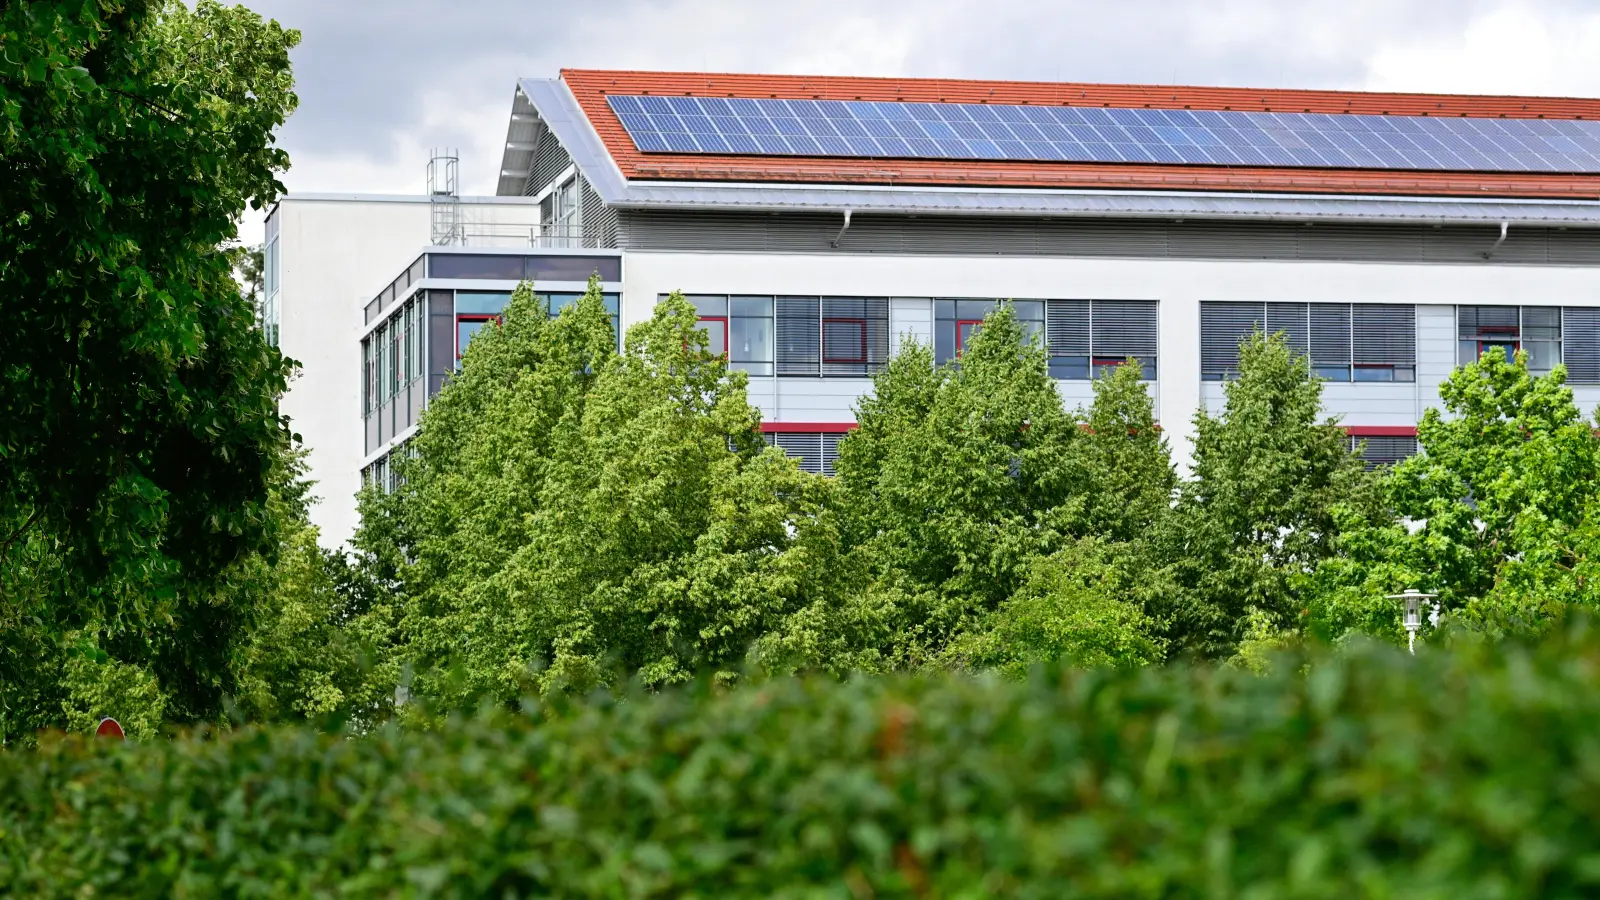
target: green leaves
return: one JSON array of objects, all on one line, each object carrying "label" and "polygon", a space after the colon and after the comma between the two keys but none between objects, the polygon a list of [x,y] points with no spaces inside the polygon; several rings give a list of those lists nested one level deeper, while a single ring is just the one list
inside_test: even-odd
[{"label": "green leaves", "polygon": [[1345,563],[1321,573],[1324,618],[1399,638],[1397,609],[1353,596],[1357,591],[1369,599],[1410,586],[1438,593],[1451,622],[1493,634],[1539,632],[1561,621],[1567,607],[1595,605],[1600,507],[1600,442],[1575,405],[1562,368],[1541,377],[1527,372],[1525,355],[1507,361],[1502,354],[1486,354],[1481,360],[1456,370],[1439,390],[1446,409],[1427,411],[1418,430],[1423,454],[1399,464],[1384,485],[1393,514],[1414,524],[1408,529],[1386,521],[1367,523],[1352,539]]},{"label": "green leaves", "polygon": [[1600,777],[1588,754],[1600,735],[1600,643],[1592,624],[1575,622],[1535,646],[1515,641],[1418,653],[1364,641],[1337,655],[1290,656],[1264,674],[1189,665],[1122,670],[1034,667],[1022,681],[944,675],[781,680],[729,690],[706,680],[682,688],[456,717],[425,730],[388,728],[366,735],[320,734],[306,727],[252,728],[139,744],[50,739],[35,753],[0,753],[0,894],[34,897],[305,896],[896,896],[1583,897],[1596,893],[1600,855],[1593,827]]},{"label": "green leaves", "polygon": [[200,2],[18,1],[0,8],[0,155],[8,172],[0,185],[0,384],[0,537],[10,548],[0,559],[0,591],[20,614],[0,619],[0,645],[27,651],[0,655],[0,741],[59,720],[60,641],[66,633],[89,632],[114,659],[156,677],[173,719],[207,718],[218,711],[246,610],[211,596],[229,566],[275,545],[274,525],[267,512],[268,476],[290,435],[275,406],[293,365],[260,340],[250,300],[240,295],[223,248],[246,205],[265,206],[277,196],[286,159],[272,135],[295,105],[287,53],[300,37],[242,8]]},{"label": "green leaves", "polygon": [[1161,539],[1165,555],[1176,562],[1172,573],[1181,588],[1157,614],[1168,621],[1173,642],[1194,653],[1215,658],[1232,655],[1253,610],[1284,628],[1298,628],[1304,606],[1297,589],[1298,579],[1334,554],[1346,520],[1339,512],[1369,502],[1371,481],[1337,423],[1321,419],[1321,383],[1312,375],[1305,357],[1294,353],[1281,335],[1256,334],[1241,344],[1239,377],[1225,384],[1225,406],[1217,413],[1196,411],[1193,475],[1180,488],[1178,505]]}]

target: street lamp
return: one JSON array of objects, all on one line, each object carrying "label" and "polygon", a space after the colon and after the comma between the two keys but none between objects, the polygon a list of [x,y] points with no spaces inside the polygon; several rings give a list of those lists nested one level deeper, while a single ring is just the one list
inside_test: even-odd
[{"label": "street lamp", "polygon": [[1418,591],[1413,588],[1409,588],[1399,594],[1387,595],[1385,599],[1403,601],[1404,605],[1404,617],[1403,624],[1408,633],[1408,649],[1414,654],[1415,637],[1421,623],[1421,606],[1423,601],[1435,599],[1437,595]]}]

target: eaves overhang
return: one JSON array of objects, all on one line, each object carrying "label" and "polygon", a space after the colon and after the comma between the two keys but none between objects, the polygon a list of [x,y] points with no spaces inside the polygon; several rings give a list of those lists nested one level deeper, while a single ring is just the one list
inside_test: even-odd
[{"label": "eaves overhang", "polygon": [[[759,211],[851,211],[856,214],[1066,217],[1424,224],[1501,224],[1549,227],[1600,227],[1600,199],[1567,200],[1330,194],[1276,194],[1186,191],[1144,191],[806,184],[739,182],[644,181],[625,178],[568,86],[559,79],[522,79],[517,98],[560,141],[601,199],[609,205],[625,209]],[[508,180],[503,172],[500,192],[507,193]],[[508,145],[506,167],[515,169]]]}]

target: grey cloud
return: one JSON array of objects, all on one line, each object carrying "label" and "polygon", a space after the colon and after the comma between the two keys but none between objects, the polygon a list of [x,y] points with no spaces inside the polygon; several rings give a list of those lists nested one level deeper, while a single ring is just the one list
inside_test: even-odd
[{"label": "grey cloud", "polygon": [[[334,170],[321,164],[334,157],[402,171],[419,146],[455,143],[463,148],[463,176],[468,189],[489,190],[516,76],[551,76],[562,66],[877,75],[1343,88],[1360,87],[1375,48],[1395,42],[1451,38],[1477,12],[1499,5],[1488,0],[1347,0],[1338,4],[1274,0],[814,0],[805,4],[744,0],[458,0],[454,4],[437,0],[245,0],[260,12],[304,31],[304,43],[294,55],[301,107],[280,138],[300,167],[286,179],[295,190],[369,189],[373,186],[320,183],[326,177],[350,178],[348,166]],[[1585,6],[1583,0],[1527,1],[1530,14],[1560,15]]]}]

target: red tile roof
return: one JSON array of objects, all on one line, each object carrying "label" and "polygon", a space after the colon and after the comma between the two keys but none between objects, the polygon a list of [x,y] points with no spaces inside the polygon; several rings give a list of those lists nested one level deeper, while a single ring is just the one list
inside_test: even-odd
[{"label": "red tile roof", "polygon": [[609,94],[664,94],[731,97],[1060,105],[1523,118],[1600,118],[1600,100],[1584,99],[1088,84],[645,72],[566,69],[561,74],[621,170],[630,179],[862,184],[1215,191],[1600,199],[1600,175],[1447,172],[1104,163],[1025,162],[652,153],[639,152],[604,98]]}]

